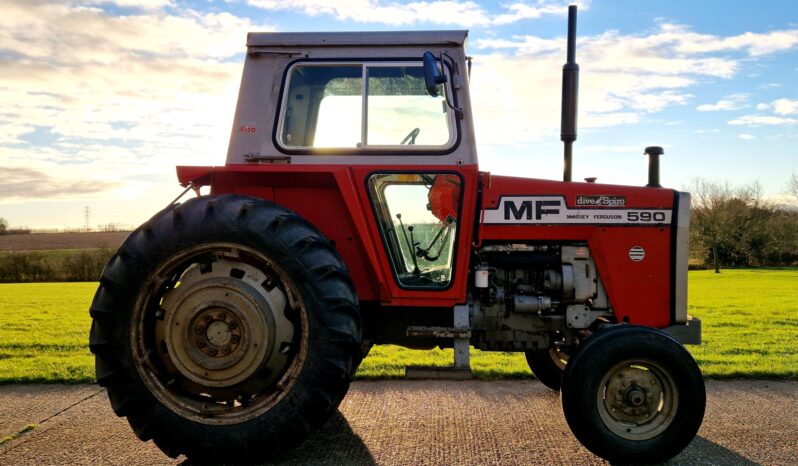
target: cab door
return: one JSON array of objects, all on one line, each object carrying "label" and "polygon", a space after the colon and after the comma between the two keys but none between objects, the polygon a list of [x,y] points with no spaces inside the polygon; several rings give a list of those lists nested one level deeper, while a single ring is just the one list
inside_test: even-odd
[{"label": "cab door", "polygon": [[378,255],[377,260],[386,284],[386,293],[380,297],[384,305],[420,306],[439,306],[446,307],[465,302],[469,272],[469,261],[474,229],[478,219],[475,212],[477,178],[478,174],[475,165],[453,169],[448,167],[428,167],[357,170],[357,178],[362,180],[370,212],[370,227]]}]

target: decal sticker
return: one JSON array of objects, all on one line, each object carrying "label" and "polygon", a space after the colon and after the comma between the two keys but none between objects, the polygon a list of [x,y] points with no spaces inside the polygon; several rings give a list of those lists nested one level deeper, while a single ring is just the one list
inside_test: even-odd
[{"label": "decal sticker", "polygon": [[255,126],[248,125],[244,125],[239,128],[239,132],[242,133],[253,134],[257,132],[257,130]]},{"label": "decal sticker", "polygon": [[629,258],[634,262],[640,262],[644,259],[645,255],[645,251],[642,247],[638,246],[633,246],[629,251]]},{"label": "decal sticker", "polygon": [[626,197],[618,195],[578,195],[576,198],[576,206],[599,207],[624,207],[626,204]]},{"label": "decal sticker", "polygon": [[626,208],[609,209],[581,208],[569,208],[566,204],[563,196],[507,196],[501,198],[497,208],[483,210],[483,224],[535,224],[542,225],[575,224],[627,225],[642,226],[656,226],[671,225],[672,209],[648,209]]}]

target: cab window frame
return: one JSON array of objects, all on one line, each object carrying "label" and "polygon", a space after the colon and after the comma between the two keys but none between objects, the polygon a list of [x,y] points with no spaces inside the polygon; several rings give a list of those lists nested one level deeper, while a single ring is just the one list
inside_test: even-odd
[{"label": "cab window frame", "polygon": [[[361,141],[368,136],[364,134],[368,125],[367,94],[368,69],[378,67],[424,67],[421,58],[381,58],[335,59],[327,58],[294,60],[286,66],[283,74],[272,134],[272,142],[279,152],[290,155],[407,155],[411,156],[446,155],[450,154],[458,148],[461,138],[461,130],[460,119],[450,107],[446,112],[446,126],[449,132],[449,139],[444,145],[396,144],[367,145],[360,147],[328,147],[296,146],[284,144],[281,137],[284,126],[291,74],[298,66],[357,66],[361,67],[360,84],[361,109],[360,136]],[[446,96],[454,107],[458,107],[457,94],[451,87],[452,78],[450,66],[444,60],[442,68],[448,79],[447,85],[443,86]]]},{"label": "cab window frame", "polygon": [[[385,254],[396,286],[400,289],[406,291],[420,291],[434,293],[447,292],[456,284],[462,271],[458,267],[461,237],[464,233],[460,222],[463,217],[463,207],[466,188],[466,180],[461,172],[453,170],[398,169],[396,170],[380,170],[370,171],[364,179],[364,187],[368,197],[372,215],[379,233]],[[457,224],[451,251],[451,273],[448,285],[440,287],[409,285],[402,282],[396,266],[401,260],[404,264],[404,256],[396,255],[400,251],[393,251],[389,238],[382,222],[383,217],[378,206],[379,201],[372,187],[372,180],[375,176],[384,175],[403,175],[401,174],[412,175],[426,174],[433,175],[453,175],[460,179],[460,201],[457,212]],[[402,240],[396,233],[396,241]]]}]

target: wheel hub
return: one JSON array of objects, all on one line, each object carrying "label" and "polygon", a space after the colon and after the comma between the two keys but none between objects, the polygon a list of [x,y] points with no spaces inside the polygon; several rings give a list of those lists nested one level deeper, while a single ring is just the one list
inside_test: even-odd
[{"label": "wheel hub", "polygon": [[645,403],[646,399],[646,395],[645,391],[638,387],[634,386],[627,389],[624,395],[624,399],[625,403],[631,406],[635,407],[639,407]]},{"label": "wheel hub", "polygon": [[660,433],[668,426],[678,407],[678,399],[673,382],[668,373],[656,364],[645,361],[622,363],[616,366],[606,374],[600,386],[599,399],[599,413],[606,426],[621,437],[637,440],[644,440]]},{"label": "wheel hub", "polygon": [[162,305],[165,316],[161,331],[166,348],[163,354],[181,375],[195,383],[212,388],[229,388],[256,379],[258,385],[262,386],[274,380],[287,365],[288,357],[279,351],[281,347],[291,342],[294,327],[285,315],[287,300],[285,294],[277,287],[265,288],[263,284],[271,282],[265,273],[250,265],[218,259],[207,267],[195,267],[187,271],[181,278],[178,286],[166,293]]},{"label": "wheel hub", "polygon": [[652,372],[641,367],[629,366],[615,372],[610,379],[606,389],[607,396],[604,401],[611,415],[620,421],[641,424],[646,422],[657,415],[661,396],[661,386]]},{"label": "wheel hub", "polygon": [[[225,321],[223,316],[222,320],[215,320],[208,326],[205,337],[206,340],[213,345],[218,347],[225,346],[232,341],[232,331],[228,322]],[[199,325],[198,330],[201,331],[203,327]],[[229,353],[229,349],[225,352]]]},{"label": "wheel hub", "polygon": [[[235,313],[223,308],[210,308],[200,312],[192,321],[191,326],[192,331],[196,336],[194,343],[199,352],[208,357],[218,359],[237,354],[237,350],[241,347],[243,333],[247,326],[242,326],[241,322]],[[200,358],[197,363],[203,363]]]}]

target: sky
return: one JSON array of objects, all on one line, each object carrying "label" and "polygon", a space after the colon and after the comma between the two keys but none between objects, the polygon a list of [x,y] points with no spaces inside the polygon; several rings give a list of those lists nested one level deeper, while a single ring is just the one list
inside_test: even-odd
[{"label": "sky", "polygon": [[[0,0],[0,215],[14,227],[74,229],[85,224],[84,208],[89,206],[91,227],[111,223],[138,226],[179,194],[174,165],[224,165],[248,31],[324,31],[469,29],[468,54],[474,57],[471,87],[480,169],[494,173],[548,179],[562,179],[562,149],[559,133],[561,71],[565,58],[567,2],[556,0],[512,0],[496,2],[469,0],[192,0]],[[776,1],[591,0],[579,2],[577,61],[580,66],[579,136],[574,146],[574,181],[593,175],[606,184],[645,185],[647,174],[644,146],[663,145],[662,185],[685,190],[696,177],[740,184],[759,182],[766,197],[778,203],[790,176],[798,168],[798,1]]]}]

